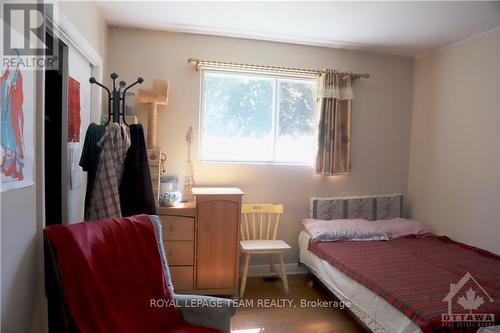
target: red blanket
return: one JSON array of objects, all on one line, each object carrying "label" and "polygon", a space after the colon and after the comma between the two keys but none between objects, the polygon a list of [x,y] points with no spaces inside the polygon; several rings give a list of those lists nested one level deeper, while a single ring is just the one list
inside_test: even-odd
[{"label": "red blanket", "polygon": [[[146,214],[125,218],[82,223],[66,226],[51,226],[44,229],[56,253],[60,268],[65,295],[72,317],[81,333],[142,333],[191,332],[216,332],[209,329],[196,328],[185,324],[183,318],[175,307],[165,281],[153,225]],[[157,300],[166,300],[161,304]],[[152,302],[157,306],[151,306]]]},{"label": "red blanket", "polygon": [[309,250],[386,300],[416,323],[425,332],[435,332],[467,328],[475,332],[480,325],[492,325],[489,321],[492,317],[480,317],[460,316],[464,314],[493,314],[495,323],[500,323],[500,257],[487,251],[456,242],[444,236],[431,236],[417,237],[411,236],[389,241],[339,242],[309,243]]}]

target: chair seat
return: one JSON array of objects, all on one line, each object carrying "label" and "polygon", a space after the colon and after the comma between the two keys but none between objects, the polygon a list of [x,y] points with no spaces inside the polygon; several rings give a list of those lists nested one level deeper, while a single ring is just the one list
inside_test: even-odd
[{"label": "chair seat", "polygon": [[256,252],[261,251],[280,251],[287,250],[291,248],[287,243],[282,240],[245,240],[240,242],[241,250],[247,252],[254,251]]}]

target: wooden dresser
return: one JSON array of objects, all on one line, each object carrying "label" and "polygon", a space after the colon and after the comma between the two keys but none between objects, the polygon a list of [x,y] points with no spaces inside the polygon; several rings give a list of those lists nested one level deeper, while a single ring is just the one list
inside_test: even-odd
[{"label": "wooden dresser", "polygon": [[175,290],[180,293],[188,293],[214,295],[238,295],[239,267],[239,230],[240,224],[242,191],[237,188],[207,188],[199,187],[193,189],[194,202],[181,203],[171,207],[158,207],[158,214],[162,221],[164,245]]}]

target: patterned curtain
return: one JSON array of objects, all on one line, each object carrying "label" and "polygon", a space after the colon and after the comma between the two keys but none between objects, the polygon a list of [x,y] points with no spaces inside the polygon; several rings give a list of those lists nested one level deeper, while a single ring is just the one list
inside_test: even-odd
[{"label": "patterned curtain", "polygon": [[318,85],[318,109],[320,113],[318,128],[318,143],[315,167],[315,174],[332,175],[345,173],[349,173],[351,169],[351,114],[353,95],[350,76],[338,73],[332,70],[328,70],[319,78]]}]

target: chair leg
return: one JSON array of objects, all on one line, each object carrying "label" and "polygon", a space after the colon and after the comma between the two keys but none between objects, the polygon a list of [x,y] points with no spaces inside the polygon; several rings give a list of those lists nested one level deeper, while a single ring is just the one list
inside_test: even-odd
[{"label": "chair leg", "polygon": [[281,253],[279,254],[281,273],[282,280],[284,285],[285,293],[287,296],[289,293],[289,289],[287,277],[284,262],[283,253]]},{"label": "chair leg", "polygon": [[240,291],[240,297],[243,297],[245,291],[247,279],[248,272],[248,268],[250,257],[250,253],[244,253],[245,259],[244,257],[244,262],[243,273]]},{"label": "chair leg", "polygon": [[268,256],[269,268],[271,273],[275,273],[276,271],[273,263],[273,259],[272,254],[269,254]]}]

